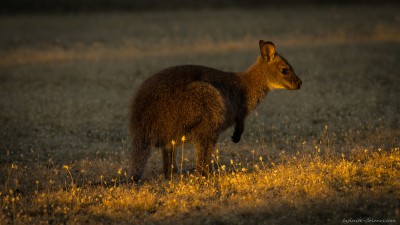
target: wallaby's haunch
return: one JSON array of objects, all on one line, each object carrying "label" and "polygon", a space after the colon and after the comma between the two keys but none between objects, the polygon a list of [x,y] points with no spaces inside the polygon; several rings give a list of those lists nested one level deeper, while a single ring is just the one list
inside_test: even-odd
[{"label": "wallaby's haunch", "polygon": [[162,147],[164,172],[167,177],[173,172],[177,171],[175,160],[175,153],[171,144],[172,140],[179,141],[183,135],[196,147],[197,155],[196,170],[207,176],[209,172],[212,153],[218,139],[219,134],[227,128],[234,124],[233,142],[238,143],[244,130],[244,121],[247,116],[264,98],[271,89],[284,89],[295,90],[301,87],[302,81],[297,77],[289,63],[281,56],[275,52],[275,47],[273,43],[260,40],[259,44],[260,54],[256,63],[249,68],[246,72],[240,73],[225,72],[203,66],[187,65],[174,67],[163,70],[152,76],[143,83],[138,90],[131,106],[130,127],[132,138],[131,171],[134,181],[140,181],[150,153],[151,147]]}]

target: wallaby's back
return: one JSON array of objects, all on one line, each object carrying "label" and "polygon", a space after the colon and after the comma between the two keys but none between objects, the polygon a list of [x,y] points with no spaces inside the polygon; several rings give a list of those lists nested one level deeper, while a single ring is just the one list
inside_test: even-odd
[{"label": "wallaby's back", "polygon": [[[137,93],[132,106],[131,127],[134,136],[138,136],[143,141],[144,138],[150,145],[160,146],[164,145],[174,140],[178,140],[184,135],[194,136],[201,135],[202,132],[216,132],[233,123],[233,121],[226,121],[227,115],[227,109],[232,107],[227,106],[228,101],[226,92],[234,85],[232,73],[228,73],[207,67],[191,65],[172,67],[161,71],[151,77],[142,84]],[[209,127],[198,127],[207,120]]]}]

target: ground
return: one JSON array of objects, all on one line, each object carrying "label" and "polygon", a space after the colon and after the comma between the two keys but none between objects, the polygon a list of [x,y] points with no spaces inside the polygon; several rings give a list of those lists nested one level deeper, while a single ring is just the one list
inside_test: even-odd
[{"label": "ground", "polygon": [[[213,224],[330,224],[353,223],[356,218],[368,222],[397,224],[400,220],[400,133],[399,108],[400,15],[398,5],[366,5],[278,6],[244,10],[236,9],[171,11],[0,15],[0,186],[0,221],[7,223],[72,223]],[[128,117],[130,101],[136,89],[147,77],[165,67],[183,64],[198,64],[229,71],[243,71],[254,62],[258,54],[259,39],[274,41],[278,52],[289,61],[304,84],[299,91],[272,91],[246,122],[245,132],[239,144],[230,142],[231,128],[221,135],[214,156],[215,173],[209,180],[192,174],[181,174],[168,181],[161,177],[161,153],[155,149],[150,159],[141,186],[120,182],[128,180],[130,138],[128,134]],[[177,157],[185,169],[194,168],[194,154],[189,142],[175,147],[184,157]]]}]

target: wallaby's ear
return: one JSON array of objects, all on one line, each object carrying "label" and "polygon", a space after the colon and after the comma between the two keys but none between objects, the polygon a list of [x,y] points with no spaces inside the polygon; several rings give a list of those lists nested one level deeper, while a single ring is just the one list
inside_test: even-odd
[{"label": "wallaby's ear", "polygon": [[275,45],[271,42],[266,42],[262,40],[260,40],[259,43],[260,51],[261,55],[264,60],[268,61],[268,62],[273,60],[275,55]]}]

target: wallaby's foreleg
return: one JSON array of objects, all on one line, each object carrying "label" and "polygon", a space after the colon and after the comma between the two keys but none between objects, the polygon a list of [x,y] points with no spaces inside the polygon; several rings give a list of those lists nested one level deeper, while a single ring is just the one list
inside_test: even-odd
[{"label": "wallaby's foreleg", "polygon": [[[172,148],[165,147],[162,149],[163,159],[163,168],[164,174],[166,178],[170,178],[171,174],[174,173],[178,172],[177,171],[176,157],[176,148],[174,152]],[[172,171],[172,173],[170,172]]]},{"label": "wallaby's foreleg", "polygon": [[240,141],[242,133],[243,133],[244,129],[244,119],[238,119],[236,122],[234,130],[234,132],[231,138],[234,143],[238,143]]}]

